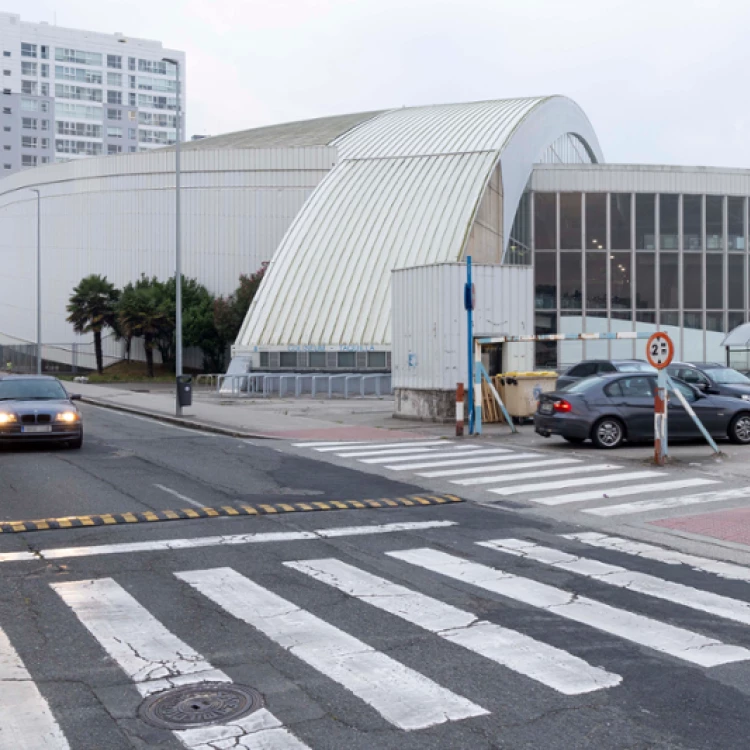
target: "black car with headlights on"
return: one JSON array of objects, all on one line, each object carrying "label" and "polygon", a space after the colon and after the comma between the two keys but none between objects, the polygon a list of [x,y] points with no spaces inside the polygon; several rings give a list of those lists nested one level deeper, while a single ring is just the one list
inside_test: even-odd
[{"label": "black car with headlights on", "polygon": [[[553,392],[541,394],[534,419],[535,431],[546,438],[557,434],[572,443],[582,443],[589,438],[598,448],[617,448],[625,441],[636,442],[652,441],[654,436],[654,395],[657,385],[657,377],[648,373],[618,373],[590,377]],[[678,388],[712,437],[727,438],[736,443],[750,445],[750,402],[733,397],[706,394],[678,380],[673,380],[674,388]],[[670,440],[698,438],[701,434],[691,417],[674,393],[670,393],[668,403],[668,428]]]},{"label": "black car with headlights on", "polygon": [[73,402],[80,397],[69,395],[59,380],[50,376],[5,375],[0,381],[0,443],[41,442],[63,442],[74,448],[81,448],[83,441],[83,422],[81,414]]}]

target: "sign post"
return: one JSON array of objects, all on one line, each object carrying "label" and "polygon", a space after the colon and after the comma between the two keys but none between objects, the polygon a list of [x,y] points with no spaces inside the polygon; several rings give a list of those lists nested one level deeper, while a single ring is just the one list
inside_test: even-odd
[{"label": "sign post", "polygon": [[474,407],[474,384],[473,321],[474,297],[474,287],[472,281],[472,271],[471,256],[466,256],[466,263],[467,275],[464,287],[464,307],[467,313],[467,337],[468,359],[468,412],[469,434],[474,434],[474,422],[475,418]]},{"label": "sign post", "polygon": [[674,346],[669,336],[661,332],[657,332],[648,339],[646,350],[647,361],[658,371],[656,392],[654,396],[654,408],[655,412],[654,421],[654,461],[659,466],[664,466],[668,453],[668,427],[667,423],[668,403],[667,386],[668,382],[666,367],[671,363],[674,356]]}]

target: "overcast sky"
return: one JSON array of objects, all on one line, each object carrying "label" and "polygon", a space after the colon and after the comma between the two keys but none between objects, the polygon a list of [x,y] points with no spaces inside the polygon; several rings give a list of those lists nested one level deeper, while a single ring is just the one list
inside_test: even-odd
[{"label": "overcast sky", "polygon": [[287,121],[391,107],[547,94],[565,94],[578,102],[591,119],[608,162],[623,162],[750,167],[750,102],[745,85],[750,67],[747,38],[750,27],[750,3],[746,0],[131,0],[127,3],[95,0],[3,0],[2,10],[19,13],[27,21],[57,21],[58,25],[156,39],[187,54],[187,102],[188,134],[212,134]]}]

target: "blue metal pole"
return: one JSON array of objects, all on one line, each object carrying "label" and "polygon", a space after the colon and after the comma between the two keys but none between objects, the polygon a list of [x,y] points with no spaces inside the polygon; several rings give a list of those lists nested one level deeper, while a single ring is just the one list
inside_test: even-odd
[{"label": "blue metal pole", "polygon": [[469,434],[474,434],[475,413],[474,408],[474,363],[473,340],[473,311],[472,307],[468,302],[471,293],[472,281],[472,260],[470,255],[466,257],[467,278],[464,296],[464,302],[467,313],[467,340],[468,362],[468,412]]}]

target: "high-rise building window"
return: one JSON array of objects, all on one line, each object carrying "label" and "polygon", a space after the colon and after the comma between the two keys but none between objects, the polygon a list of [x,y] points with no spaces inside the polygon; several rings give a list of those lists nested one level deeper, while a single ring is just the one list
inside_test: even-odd
[{"label": "high-rise building window", "polygon": [[581,209],[582,193],[560,193],[560,245],[561,249],[577,249],[579,250],[583,248],[582,236],[582,220]]},{"label": "high-rise building window", "polygon": [[107,72],[107,85],[114,87],[121,87],[123,78],[121,73],[117,73]]},{"label": "high-rise building window", "polygon": [[11,70],[3,70],[3,75],[6,76],[10,76],[11,74]]},{"label": "high-rise building window", "polygon": [[607,254],[594,251],[588,251],[585,253],[586,261],[585,265],[586,271],[586,307],[588,311],[595,310],[606,310],[607,306]]},{"label": "high-rise building window", "polygon": [[32,167],[37,166],[37,155],[30,155],[24,154],[21,161],[22,167]]},{"label": "high-rise building window", "polygon": [[654,250],[656,246],[655,241],[655,195],[638,193],[636,196],[636,225],[635,248],[638,250],[644,249],[649,250]]},{"label": "high-rise building window", "polygon": [[534,264],[535,308],[539,310],[546,309],[555,309],[557,306],[557,293],[556,252],[535,252]]},{"label": "high-rise building window", "polygon": [[610,226],[611,243],[610,246],[612,250],[629,250],[631,247],[631,195],[628,193],[614,193],[610,195],[610,213],[611,217]]},{"label": "high-rise building window", "polygon": [[107,120],[118,121],[122,120],[122,110],[116,109],[107,109]]},{"label": "high-rise building window", "polygon": [[586,249],[602,249],[606,247],[606,199],[607,197],[605,193],[586,193]]},{"label": "high-rise building window", "polygon": [[29,95],[36,96],[38,92],[38,85],[36,81],[31,81],[23,80],[21,86],[21,93],[25,95]]},{"label": "high-rise building window", "polygon": [[703,246],[702,234],[703,236],[702,199],[702,195],[683,195],[683,248],[686,250],[701,250]]},{"label": "high-rise building window", "polygon": [[742,197],[735,197],[729,196],[727,202],[728,228],[727,226],[728,246],[729,251],[744,251],[745,247],[745,199]]},{"label": "high-rise building window", "polygon": [[55,59],[59,62],[68,62],[72,63],[96,66],[102,67],[102,54],[67,48],[55,48]]},{"label": "high-rise building window", "polygon": [[122,105],[122,92],[114,90],[107,90],[107,104],[113,104]]},{"label": "high-rise building window", "polygon": [[679,246],[679,222],[678,218],[679,202],[679,195],[675,194],[660,194],[659,200],[660,249],[664,250],[677,250]]},{"label": "high-rise building window", "polygon": [[29,130],[37,130],[38,126],[38,120],[35,118],[28,118],[24,117],[22,120],[22,128]]},{"label": "high-rise building window", "polygon": [[24,57],[37,58],[37,45],[28,43],[21,43],[21,56]]},{"label": "high-rise building window", "polygon": [[[21,75],[33,77],[37,76],[37,63],[29,61],[22,61],[21,66]],[[10,75],[10,71],[7,71],[7,74]]]},{"label": "high-rise building window", "polygon": [[[544,250],[557,248],[557,240],[556,193],[535,193],[534,198],[534,217],[535,239],[535,248]],[[162,124],[154,122],[153,124]]]},{"label": "high-rise building window", "polygon": [[709,251],[723,251],[723,208],[724,200],[723,196],[708,195],[706,198],[706,249]]},{"label": "high-rise building window", "polygon": [[3,56],[7,58],[10,58],[11,56],[11,52],[9,51],[3,51]]},{"label": "high-rise building window", "polygon": [[107,68],[120,69],[122,68],[122,56],[117,55],[113,55],[107,54]]},{"label": "high-rise building window", "polygon": [[131,72],[136,70],[136,58],[130,57],[128,59],[128,68]]}]

